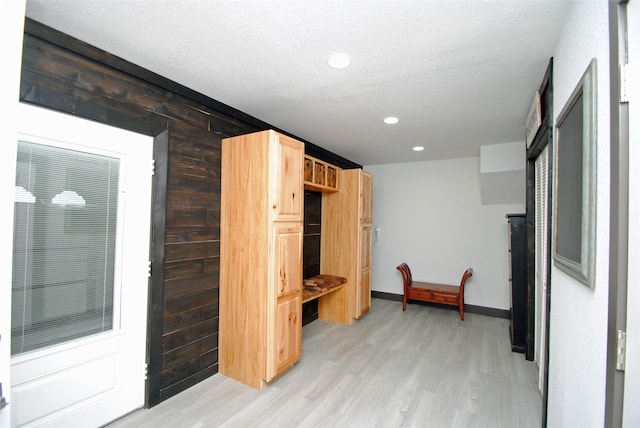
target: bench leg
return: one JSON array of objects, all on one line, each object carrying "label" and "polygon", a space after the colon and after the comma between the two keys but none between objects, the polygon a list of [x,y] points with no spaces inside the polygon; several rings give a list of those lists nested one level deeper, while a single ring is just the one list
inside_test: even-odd
[{"label": "bench leg", "polygon": [[460,318],[463,322],[464,320],[464,303],[462,302],[459,303],[459,308]]},{"label": "bench leg", "polygon": [[407,301],[407,296],[406,294],[407,293],[403,294],[403,311],[407,310],[406,309]]}]

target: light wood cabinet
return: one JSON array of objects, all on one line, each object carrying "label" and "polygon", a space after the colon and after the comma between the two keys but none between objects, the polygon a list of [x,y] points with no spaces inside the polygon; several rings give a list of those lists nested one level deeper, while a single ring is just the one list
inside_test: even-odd
[{"label": "light wood cabinet", "polygon": [[361,222],[359,240],[360,246],[358,256],[359,275],[356,302],[357,302],[354,315],[357,318],[369,311],[371,304],[371,256],[372,234],[372,227],[371,223],[365,224]]},{"label": "light wood cabinet", "polygon": [[373,180],[373,176],[369,172],[363,171],[360,175],[360,191],[359,195],[360,199],[360,222],[365,223],[372,224],[372,212]]},{"label": "light wood cabinet", "polygon": [[371,302],[370,284],[371,280],[372,207],[373,178],[371,174],[360,169],[342,170],[340,192],[323,194],[321,245],[321,271],[347,278],[349,302],[347,310],[349,323],[352,318],[359,318],[369,311]]},{"label": "light wood cabinet", "polygon": [[303,143],[271,130],[225,139],[222,143],[220,278],[219,373],[259,389],[293,365],[301,356],[302,329],[301,298],[302,281],[303,205]]}]

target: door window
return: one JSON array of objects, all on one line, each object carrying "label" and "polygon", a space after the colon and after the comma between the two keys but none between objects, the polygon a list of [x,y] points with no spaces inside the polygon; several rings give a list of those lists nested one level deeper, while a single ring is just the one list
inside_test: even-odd
[{"label": "door window", "polygon": [[120,160],[112,157],[20,140],[18,147],[15,200],[12,299],[12,323],[11,352],[16,355],[110,330],[114,327],[114,285]]}]

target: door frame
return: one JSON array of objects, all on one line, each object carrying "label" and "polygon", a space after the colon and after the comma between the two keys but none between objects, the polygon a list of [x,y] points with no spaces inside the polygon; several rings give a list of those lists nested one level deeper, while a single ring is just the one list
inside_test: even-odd
[{"label": "door frame", "polygon": [[610,61],[609,65],[610,83],[610,149],[611,153],[610,168],[611,172],[610,195],[610,224],[608,321],[605,404],[605,427],[622,427],[624,396],[624,372],[616,369],[617,341],[617,330],[627,330],[627,286],[628,274],[629,192],[629,104],[621,101],[620,92],[620,64],[624,63],[628,57],[627,26],[626,7],[629,0],[609,1],[609,33]]},{"label": "door frame", "polygon": [[[3,113],[3,125],[0,129],[3,143],[3,154],[0,158],[0,201],[5,201],[0,208],[0,226],[3,236],[13,236],[14,198],[17,149],[17,105],[19,97],[20,78],[24,29],[24,13],[26,0],[13,0],[2,4],[3,13],[0,18],[2,24],[4,40],[0,47],[0,51],[5,62],[4,67],[6,73],[0,81],[3,96],[0,102]],[[0,290],[4,290],[0,296],[0,352],[0,383],[2,387],[1,395],[9,402],[4,408],[0,403],[0,426],[10,426],[11,414],[11,404],[8,399],[11,395],[10,363],[11,359],[10,352],[11,293],[12,269],[12,261],[13,241],[0,239]]]},{"label": "door frame", "polygon": [[[132,372],[123,377],[122,368],[116,371],[121,374],[113,378],[113,384],[106,383],[100,393],[101,398],[126,397],[126,401],[110,402],[114,406],[112,413],[129,409],[132,401],[138,406],[143,406],[147,395],[145,390],[147,379],[145,367],[148,360],[148,351],[141,339],[148,339],[148,317],[140,314],[137,305],[144,305],[145,309],[149,308],[149,281],[146,267],[149,259],[150,240],[130,237],[124,229],[141,227],[130,220],[142,220],[147,227],[151,227],[152,215],[153,182],[151,165],[155,141],[149,136],[29,103],[18,103],[14,110],[20,113],[15,123],[19,125],[14,141],[16,149],[20,140],[120,158],[127,178],[127,185],[118,191],[118,223],[119,235],[116,239],[116,267],[125,260],[131,260],[136,263],[125,263],[116,268],[114,290],[114,300],[124,298],[125,290],[121,287],[132,278],[138,281],[144,278],[145,288],[135,287],[127,292],[128,309],[121,313],[114,308],[114,316],[121,318],[113,322],[113,330],[79,338],[11,357],[13,399],[17,400],[17,381],[29,388],[42,386],[40,381],[33,377],[38,361],[53,361],[56,370],[74,369],[115,355],[114,349],[126,349],[132,365],[126,365]],[[95,406],[98,395],[93,395],[76,402],[70,408],[75,408],[75,412],[65,413],[62,406],[42,420],[45,424],[54,421],[51,416],[76,419],[99,409],[89,410],[91,406]],[[108,147],[92,142],[86,144],[86,133],[101,133],[100,140],[105,140]],[[119,382],[127,377],[137,383],[127,385],[126,394],[113,393],[125,385]],[[50,369],[43,369],[36,377],[42,380],[53,373]],[[14,403],[11,420],[15,420],[19,415]],[[10,183],[15,184],[16,158],[14,156],[14,176]],[[136,198],[120,199],[123,192]],[[136,342],[118,343],[133,338]],[[10,239],[11,251],[12,256],[14,241]],[[100,413],[101,417],[108,416],[108,412]],[[60,382],[61,377],[56,374],[56,382]],[[72,354],[80,349],[81,355]],[[10,226],[15,227],[12,218]],[[13,196],[8,200],[13,204]]]},{"label": "door frame", "polygon": [[[536,160],[547,146],[551,157],[553,153],[553,58],[550,59],[539,89],[542,123],[531,144],[527,149],[526,184],[526,200],[527,282],[527,317],[525,351],[525,358],[530,361],[534,359],[535,324],[535,304],[536,274],[535,265],[536,255],[535,202],[536,198],[535,185]],[[540,357],[544,359],[543,374],[544,383],[542,393],[542,427],[546,426],[548,402],[549,354],[549,341],[551,298],[551,238],[547,242],[547,281],[546,308],[547,314],[545,326],[545,354]],[[547,203],[547,235],[552,236],[551,224],[553,190],[551,185],[553,174],[553,162],[549,162],[548,169],[548,181],[549,185]]]},{"label": "door frame", "polygon": [[166,213],[167,199],[169,147],[170,131],[166,129],[154,137],[153,155],[155,168],[152,183],[152,200],[150,254],[151,260],[151,272],[148,304],[147,337],[147,373],[145,399],[145,408],[150,408],[160,403],[164,399],[161,395],[162,377],[162,344],[164,301],[164,271],[166,228]]}]

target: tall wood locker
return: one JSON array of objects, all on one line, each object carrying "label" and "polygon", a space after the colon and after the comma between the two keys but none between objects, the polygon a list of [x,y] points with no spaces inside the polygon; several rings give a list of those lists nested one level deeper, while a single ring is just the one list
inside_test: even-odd
[{"label": "tall wood locker", "polygon": [[321,271],[327,272],[347,278],[349,290],[349,323],[351,318],[360,318],[369,311],[371,303],[371,256],[372,234],[372,204],[373,178],[370,173],[361,169],[342,170],[340,192],[323,194],[321,250]]},{"label": "tall wood locker", "polygon": [[265,131],[222,140],[221,212],[219,373],[258,389],[292,366],[301,357],[302,339],[302,306],[301,301],[302,277],[303,211],[303,143],[273,131]]}]

